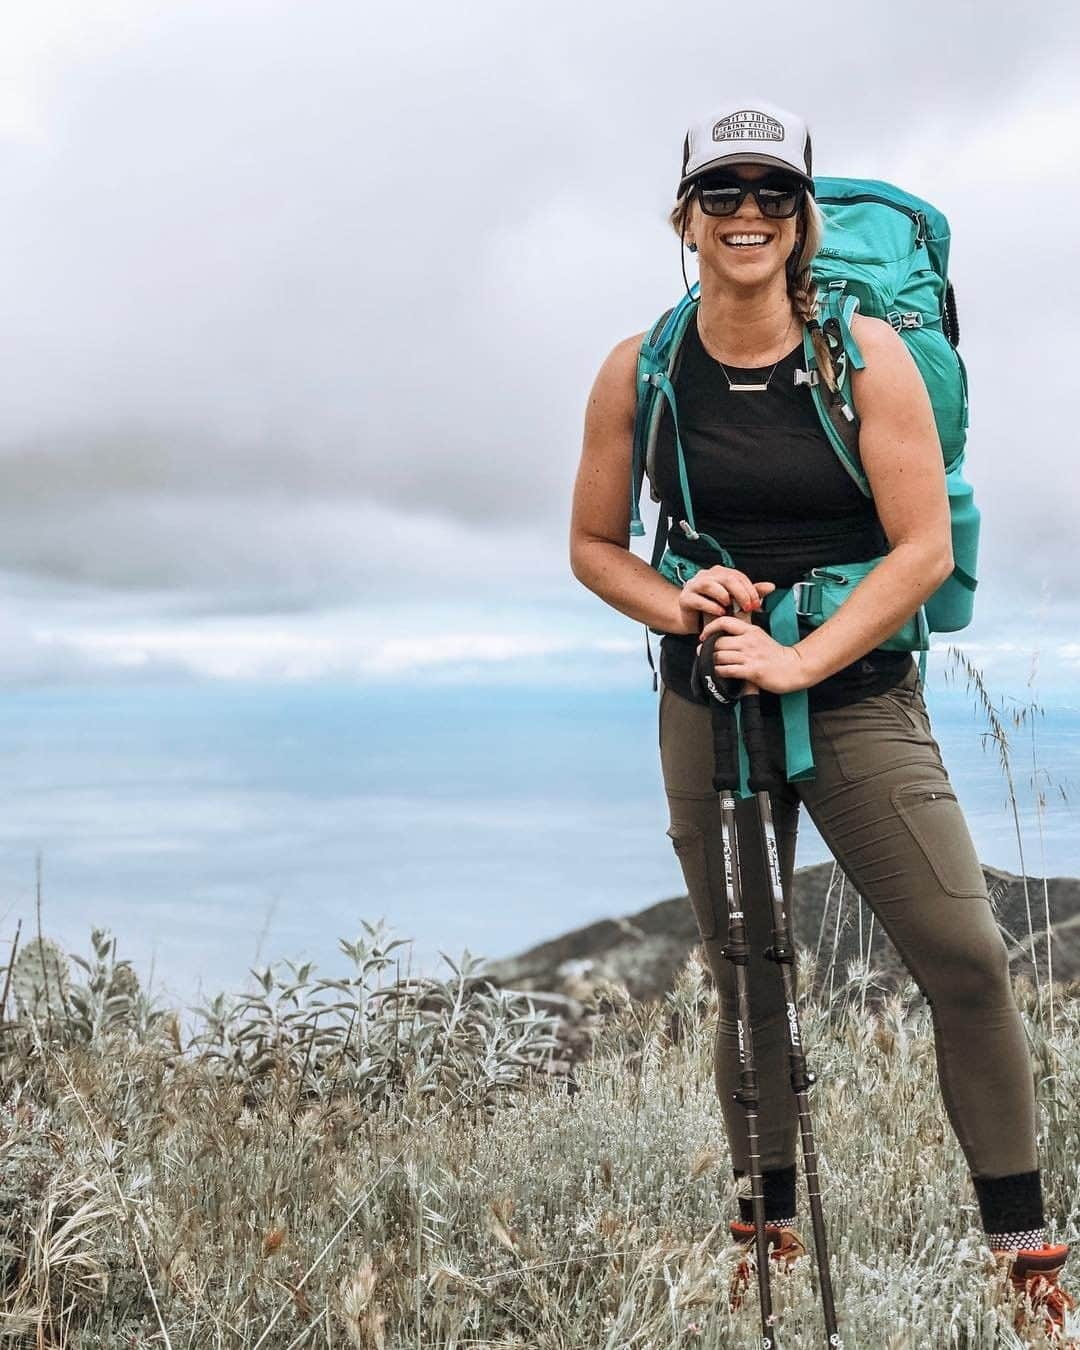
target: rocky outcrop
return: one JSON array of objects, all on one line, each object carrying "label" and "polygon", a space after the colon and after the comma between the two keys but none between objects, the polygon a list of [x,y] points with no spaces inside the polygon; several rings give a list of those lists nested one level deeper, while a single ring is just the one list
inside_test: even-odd
[{"label": "rocky outcrop", "polygon": [[[632,915],[594,922],[504,959],[488,962],[484,973],[499,986],[587,999],[596,981],[605,978],[624,985],[635,999],[662,999],[699,936],[689,898],[680,896],[660,901]],[[861,951],[869,953],[870,976],[866,998],[873,1005],[910,978],[887,935],[836,864],[824,863],[797,869],[793,881],[792,907],[795,942],[817,956],[814,992],[836,991],[846,983],[851,963],[860,964],[860,906],[862,911]],[[1027,899],[1022,877],[983,865],[992,906],[1009,949],[1014,977],[1037,978],[1042,983],[1047,979],[1046,914],[1048,905],[1053,942],[1053,978],[1056,983],[1080,980],[1080,880],[1072,878],[1027,878]],[[1029,934],[1028,906],[1035,943]]]}]

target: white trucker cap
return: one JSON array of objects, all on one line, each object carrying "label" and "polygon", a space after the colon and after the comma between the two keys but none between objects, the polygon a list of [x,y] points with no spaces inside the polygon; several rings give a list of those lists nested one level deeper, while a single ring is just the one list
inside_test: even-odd
[{"label": "white trucker cap", "polygon": [[812,175],[811,138],[805,122],[796,114],[760,98],[731,103],[714,115],[692,125],[687,131],[684,143],[682,171],[678,191],[681,195],[690,182],[702,174],[722,166],[753,163],[771,165],[791,171],[804,181],[812,195],[814,188]]}]

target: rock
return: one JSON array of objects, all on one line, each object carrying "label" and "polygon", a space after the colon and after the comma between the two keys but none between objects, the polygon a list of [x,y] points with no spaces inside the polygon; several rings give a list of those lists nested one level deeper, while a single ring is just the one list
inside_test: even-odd
[{"label": "rock", "polygon": [[[632,915],[596,921],[537,945],[517,955],[488,962],[483,975],[495,985],[528,993],[538,1005],[558,1011],[564,1022],[559,1044],[568,1051],[567,1065],[587,1052],[597,1015],[594,990],[605,982],[624,985],[632,998],[643,1001],[660,1000],[672,989],[676,974],[700,939],[689,898],[684,895],[660,901]],[[1048,907],[1053,938],[1053,982],[1080,982],[1080,880],[1073,878],[1027,878],[1027,902],[1023,877],[983,865],[990,901],[1007,944],[1014,981],[1037,981],[1027,917],[1030,904],[1038,982],[1047,981],[1046,914]],[[791,910],[796,944],[811,953],[820,952],[814,983],[814,994],[837,992],[847,985],[850,965],[860,963],[859,897],[840,868],[831,862],[795,869]],[[880,924],[865,905],[862,914],[862,942],[869,945],[869,976],[865,996],[867,1008],[876,1007],[912,979]]]}]

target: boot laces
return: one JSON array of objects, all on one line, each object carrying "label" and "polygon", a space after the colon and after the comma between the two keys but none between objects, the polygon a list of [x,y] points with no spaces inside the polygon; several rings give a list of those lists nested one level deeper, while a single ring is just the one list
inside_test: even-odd
[{"label": "boot laces", "polygon": [[1041,1312],[1047,1315],[1047,1332],[1056,1333],[1065,1329],[1066,1313],[1076,1307],[1076,1300],[1057,1283],[1056,1273],[1050,1278],[1040,1272],[1035,1272],[1023,1278],[1018,1291],[1030,1300],[1033,1312]]}]

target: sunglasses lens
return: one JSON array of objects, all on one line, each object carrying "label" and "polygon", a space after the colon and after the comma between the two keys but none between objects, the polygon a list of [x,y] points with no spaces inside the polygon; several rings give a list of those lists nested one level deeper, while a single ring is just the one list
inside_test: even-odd
[{"label": "sunglasses lens", "polygon": [[699,183],[699,197],[702,208],[707,214],[720,216],[733,214],[736,210],[743,194],[739,183],[728,180],[706,180]]},{"label": "sunglasses lens", "polygon": [[792,180],[783,180],[782,182],[772,181],[760,187],[756,195],[763,214],[768,217],[783,218],[793,215],[797,209],[801,195],[801,184]]}]

